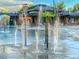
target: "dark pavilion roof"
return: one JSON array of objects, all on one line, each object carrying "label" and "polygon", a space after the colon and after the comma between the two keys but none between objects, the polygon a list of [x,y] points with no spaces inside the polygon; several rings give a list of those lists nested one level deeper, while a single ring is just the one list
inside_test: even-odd
[{"label": "dark pavilion roof", "polygon": [[62,14],[62,16],[67,16],[74,17],[79,16],[79,11],[74,11],[76,12],[69,12],[68,14],[66,13]]},{"label": "dark pavilion roof", "polygon": [[49,6],[43,4],[40,4],[33,6],[27,9],[30,11],[39,11],[40,6],[42,6],[42,10],[45,11],[53,11],[53,9],[55,10],[57,8],[52,8],[53,7]]},{"label": "dark pavilion roof", "polygon": [[58,15],[59,14],[62,16],[70,14],[69,13],[69,12],[62,10],[60,10],[56,8],[46,5],[42,4],[38,4],[38,5],[33,6],[29,8],[28,9],[28,15],[35,16],[39,15],[38,14],[32,11],[39,11],[40,7],[41,5],[42,7],[42,12],[51,12],[58,11]]},{"label": "dark pavilion roof", "polygon": [[62,16],[69,15],[69,12],[68,11],[60,10],[51,6],[46,5],[42,4],[38,4],[38,5],[33,6],[29,8],[28,9],[28,15],[35,16],[37,16],[39,14],[32,11],[39,11],[40,6],[42,6],[42,12],[51,12],[58,11],[58,15],[59,14]]},{"label": "dark pavilion roof", "polygon": [[39,11],[40,6],[42,6],[42,10],[43,12],[50,11],[51,12],[58,11],[58,14],[61,16],[73,16],[71,17],[75,16],[79,16],[79,11],[71,12],[71,13],[65,10],[60,10],[56,8],[46,5],[42,4],[38,4],[38,5],[33,6],[29,8],[28,9],[28,14],[32,16],[35,16],[39,14],[33,13],[31,12],[34,11]]},{"label": "dark pavilion roof", "polygon": [[68,14],[71,16],[79,16],[79,11],[75,11],[75,12]]},{"label": "dark pavilion roof", "polygon": [[[79,11],[77,11],[70,13],[69,12],[64,10],[60,10],[56,8],[46,5],[42,4],[37,4],[39,5],[35,5],[33,6],[28,8],[27,13],[28,11],[28,16],[37,16],[39,14],[32,11],[39,11],[40,6],[42,6],[42,12],[48,12],[46,11],[50,12],[53,12],[57,10],[61,17],[62,16],[73,16],[71,17],[75,16],[79,16]],[[19,12],[15,13],[0,13],[0,15],[4,15],[15,16],[19,16]]]}]

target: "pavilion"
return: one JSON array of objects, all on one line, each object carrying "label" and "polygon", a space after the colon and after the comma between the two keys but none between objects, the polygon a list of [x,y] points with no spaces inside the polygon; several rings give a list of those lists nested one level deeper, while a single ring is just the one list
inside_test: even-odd
[{"label": "pavilion", "polygon": [[77,12],[68,13],[70,14],[64,15],[62,16],[62,20],[64,20],[64,24],[67,25],[79,25],[79,11],[75,11]]},{"label": "pavilion", "polygon": [[18,19],[19,13],[2,13],[1,11],[0,16],[2,15],[6,15],[10,16],[10,20],[9,23],[10,25],[14,25],[14,21],[16,20],[18,24]]},{"label": "pavilion", "polygon": [[[25,13],[26,13],[28,17],[30,17],[31,21],[33,24],[37,24],[38,19],[37,21],[38,17],[40,8],[41,6],[41,15],[42,13],[41,20],[42,20],[41,23],[44,24],[45,22],[46,17],[50,17],[49,22],[50,20],[51,24],[55,24],[53,23],[54,21],[54,16],[55,18],[56,14],[59,14],[61,23],[64,24],[65,24],[65,20],[62,20],[65,18],[62,18],[66,16],[70,14],[69,13],[68,11],[60,10],[56,8],[42,4],[37,4],[39,5],[35,5],[33,6],[28,8],[28,10],[26,7],[25,11],[26,9]],[[45,16],[42,14],[45,14],[45,13],[49,16]],[[53,12],[58,11],[55,13]],[[27,11],[28,12],[26,12],[26,11]]]},{"label": "pavilion", "polygon": [[[74,12],[70,13],[69,11],[61,10],[58,9],[53,7],[41,4],[40,4],[33,6],[29,8],[28,9],[28,16],[33,17],[31,18],[33,23],[37,23],[38,16],[39,12],[40,6],[42,7],[42,11],[40,12],[45,13],[54,14],[54,11],[57,11],[56,14],[59,14],[60,18],[61,24],[66,25],[79,25],[79,11]],[[56,16],[49,16],[50,18],[50,23],[51,21],[53,25],[54,20],[54,17]],[[46,17],[42,16],[42,22],[44,25],[45,19]]]},{"label": "pavilion", "polygon": [[[61,10],[58,9],[47,5],[41,4],[36,5],[32,6],[27,9],[27,7],[23,10],[25,10],[25,14],[28,16],[24,17],[29,20],[30,20],[31,24],[36,25],[38,20],[38,18],[40,7],[41,5],[41,14],[45,14],[46,13],[50,16],[45,15],[42,15],[41,17],[41,21],[42,19],[41,23],[44,24],[45,22],[46,17],[50,17],[49,21],[50,21],[51,24],[54,24],[54,18],[56,15],[57,13],[60,17],[61,24],[66,25],[79,25],[79,11],[78,11],[71,13],[67,11]],[[20,23],[20,19],[23,19],[23,13],[19,11],[20,12],[12,13],[0,13],[0,15],[9,15],[10,17],[10,25],[14,25],[14,21],[18,22],[17,23],[18,26],[21,22]],[[53,12],[58,11],[55,13]],[[52,15],[50,15],[50,14],[51,14]]]}]

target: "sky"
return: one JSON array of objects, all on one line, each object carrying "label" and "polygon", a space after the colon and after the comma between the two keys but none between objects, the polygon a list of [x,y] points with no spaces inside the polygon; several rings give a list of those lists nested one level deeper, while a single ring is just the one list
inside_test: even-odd
[{"label": "sky", "polygon": [[[29,5],[29,3],[33,4],[37,4],[41,3],[49,5],[52,5],[52,2],[53,0],[0,0],[0,11],[2,9],[6,9],[6,8],[10,10],[11,11],[15,11],[20,10],[18,9],[22,7],[17,5],[15,4],[21,4],[28,3]],[[55,2],[56,4],[60,2],[64,2],[66,7],[66,8],[73,7],[73,5],[79,2],[79,0],[54,0]]]},{"label": "sky", "polygon": [[[68,8],[68,7],[72,7],[75,3],[79,3],[79,0],[54,0],[56,4],[60,2],[64,2],[66,6]],[[51,5],[53,0],[33,0],[34,2],[36,2],[36,3],[38,2],[39,3],[40,2],[40,3],[42,2],[42,3],[46,3],[46,4]],[[41,1],[41,2],[40,1]]]},{"label": "sky", "polygon": [[66,7],[66,8],[73,7],[75,5],[73,4],[79,3],[79,0],[57,0],[57,2],[63,1],[65,3]]},{"label": "sky", "polygon": [[[44,3],[50,5],[51,5],[53,0],[0,0],[0,6],[6,5],[10,4],[9,5],[17,3],[22,3],[31,2],[35,4],[40,3]],[[79,0],[55,0],[55,3],[62,2],[64,2],[66,6],[66,7],[70,7],[74,5],[74,4],[79,2]],[[7,2],[7,3],[6,4],[6,2]]]}]

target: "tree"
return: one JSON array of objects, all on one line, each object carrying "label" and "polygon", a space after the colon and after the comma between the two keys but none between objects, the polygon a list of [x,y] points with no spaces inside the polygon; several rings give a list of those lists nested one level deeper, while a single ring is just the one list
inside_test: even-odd
[{"label": "tree", "polygon": [[79,3],[78,3],[74,5],[73,10],[74,11],[78,11],[79,9]]},{"label": "tree", "polygon": [[64,2],[61,2],[56,5],[58,9],[64,10],[65,9],[65,5]]},{"label": "tree", "polygon": [[67,11],[72,12],[74,11],[73,8],[71,8],[71,7],[67,9]]},{"label": "tree", "polygon": [[27,5],[22,5],[22,7],[19,12],[23,12],[24,10],[27,11],[25,10],[33,5],[31,4],[27,4],[29,5],[25,4]]},{"label": "tree", "polygon": [[7,7],[0,7],[0,12],[7,13],[9,10]]}]

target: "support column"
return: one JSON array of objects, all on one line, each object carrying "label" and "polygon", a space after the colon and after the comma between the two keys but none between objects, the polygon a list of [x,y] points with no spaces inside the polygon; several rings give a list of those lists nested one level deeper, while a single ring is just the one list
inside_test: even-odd
[{"label": "support column", "polygon": [[69,24],[68,23],[68,18],[66,16],[65,21],[65,25]]}]

